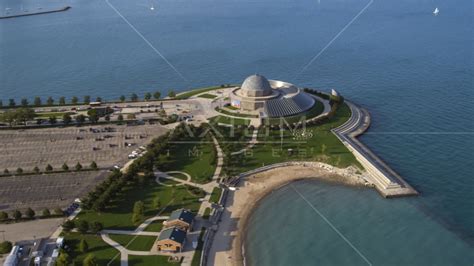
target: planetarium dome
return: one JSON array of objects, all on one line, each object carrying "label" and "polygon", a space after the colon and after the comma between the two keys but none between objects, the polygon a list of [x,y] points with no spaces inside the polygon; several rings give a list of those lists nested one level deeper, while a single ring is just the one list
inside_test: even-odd
[{"label": "planetarium dome", "polygon": [[269,83],[268,79],[261,75],[256,74],[250,76],[245,79],[241,87],[241,95],[247,97],[258,97],[267,96],[272,94],[272,88]]}]

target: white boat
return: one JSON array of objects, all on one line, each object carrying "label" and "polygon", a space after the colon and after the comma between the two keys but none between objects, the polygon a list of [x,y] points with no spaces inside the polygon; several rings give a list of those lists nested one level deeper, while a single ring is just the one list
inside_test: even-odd
[{"label": "white boat", "polygon": [[434,11],[433,12],[434,15],[438,15],[439,11],[440,10],[436,7]]},{"label": "white boat", "polygon": [[154,10],[154,6],[152,5],[151,4],[150,10]]}]

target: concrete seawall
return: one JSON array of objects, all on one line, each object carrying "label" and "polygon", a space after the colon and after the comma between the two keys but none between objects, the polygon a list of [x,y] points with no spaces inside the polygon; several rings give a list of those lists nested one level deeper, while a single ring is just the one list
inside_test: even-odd
[{"label": "concrete seawall", "polygon": [[332,131],[354,155],[358,161],[362,164],[370,176],[368,177],[383,197],[396,197],[418,195],[418,192],[413,188],[397,173],[393,170],[381,159],[377,156],[367,147],[357,139],[357,136],[361,135],[369,128],[371,120],[368,111],[359,107],[352,103],[346,101],[346,104],[351,108],[351,116],[349,120],[339,127],[332,130]]},{"label": "concrete seawall", "polygon": [[37,15],[53,13],[66,11],[70,9],[71,8],[70,6],[66,6],[66,7],[50,10],[46,10],[42,11],[25,13],[19,14],[10,15],[6,16],[0,16],[0,19],[4,19],[20,17]]}]

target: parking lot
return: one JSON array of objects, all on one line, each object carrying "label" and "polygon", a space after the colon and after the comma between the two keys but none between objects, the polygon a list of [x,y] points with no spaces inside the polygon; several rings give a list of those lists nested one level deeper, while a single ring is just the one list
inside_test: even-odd
[{"label": "parking lot", "polygon": [[68,206],[73,202],[75,198],[79,198],[83,196],[100,181],[104,179],[107,175],[108,171],[86,171],[82,172],[77,172],[37,175],[10,177],[0,177],[0,211],[4,211],[16,209],[22,210],[29,207],[37,211],[38,215],[41,209],[46,207],[52,209],[56,207],[64,208]]},{"label": "parking lot", "polygon": [[128,126],[126,125],[92,126],[57,128],[32,129],[24,130],[0,130],[0,171],[2,172],[6,169],[13,173],[20,167],[25,172],[31,172],[36,165],[42,172],[49,163],[55,169],[60,169],[65,162],[71,169],[79,162],[86,168],[94,160],[100,168],[108,168],[114,165],[125,163],[130,152],[147,143],[153,138],[166,132],[165,128],[157,124],[151,125]]}]

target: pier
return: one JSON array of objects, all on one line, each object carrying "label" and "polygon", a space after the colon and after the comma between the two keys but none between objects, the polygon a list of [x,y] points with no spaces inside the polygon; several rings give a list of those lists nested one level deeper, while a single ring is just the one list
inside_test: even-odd
[{"label": "pier", "polygon": [[357,136],[361,135],[369,128],[371,120],[368,111],[355,105],[355,104],[346,101],[346,104],[351,108],[351,116],[349,120],[339,127],[332,130],[332,131],[354,155],[367,171],[372,182],[381,195],[385,197],[396,197],[418,195],[418,192],[412,187],[397,173],[393,170],[381,159],[377,156],[367,147],[357,139]]},{"label": "pier", "polygon": [[9,15],[5,16],[0,16],[0,19],[6,19],[20,17],[37,15],[53,13],[66,11],[70,9],[72,7],[68,6],[67,6],[60,8],[56,9],[46,10],[35,12],[30,12],[18,14]]}]

